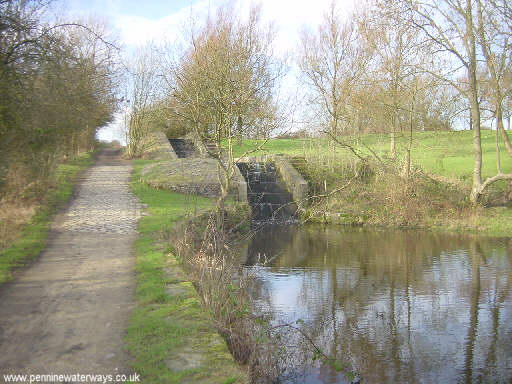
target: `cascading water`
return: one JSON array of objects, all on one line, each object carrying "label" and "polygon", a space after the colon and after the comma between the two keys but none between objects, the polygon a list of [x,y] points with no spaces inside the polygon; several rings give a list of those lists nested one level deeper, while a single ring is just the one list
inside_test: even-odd
[{"label": "cascading water", "polygon": [[199,153],[196,148],[192,140],[184,139],[168,139],[175,152],[178,158],[183,158],[198,157]]},{"label": "cascading water", "polygon": [[248,185],[247,192],[248,201],[251,207],[253,222],[291,223],[296,221],[296,207],[292,200],[291,196],[280,180],[274,162],[250,162],[248,163],[239,163],[238,166]]}]

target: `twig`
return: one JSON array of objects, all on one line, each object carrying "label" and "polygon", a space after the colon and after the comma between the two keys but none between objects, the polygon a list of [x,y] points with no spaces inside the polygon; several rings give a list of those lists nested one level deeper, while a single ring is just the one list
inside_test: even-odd
[{"label": "twig", "polygon": [[367,159],[361,156],[354,148],[354,147],[346,143],[342,142],[338,139],[330,132],[326,131],[321,131],[324,133],[328,135],[334,141],[341,146],[344,147],[348,148],[354,155],[362,161],[367,163]]}]

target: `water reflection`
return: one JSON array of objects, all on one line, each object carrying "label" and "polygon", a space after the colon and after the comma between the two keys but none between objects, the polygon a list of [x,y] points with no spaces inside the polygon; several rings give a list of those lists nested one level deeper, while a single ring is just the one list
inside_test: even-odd
[{"label": "water reflection", "polygon": [[[255,311],[272,315],[275,324],[303,319],[316,340],[325,351],[343,361],[350,362],[361,374],[364,383],[431,383],[512,382],[512,301],[511,294],[512,240],[499,240],[417,231],[388,231],[308,226],[271,228],[257,234],[249,244],[246,257],[246,269],[256,273],[252,292]],[[318,364],[305,370],[297,382],[336,383],[347,381],[329,367]],[[262,267],[262,260],[272,260]],[[297,356],[305,351],[296,350]]]}]

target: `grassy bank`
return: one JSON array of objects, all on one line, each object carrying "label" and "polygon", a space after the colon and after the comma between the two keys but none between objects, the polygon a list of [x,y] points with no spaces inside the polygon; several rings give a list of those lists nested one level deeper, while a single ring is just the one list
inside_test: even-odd
[{"label": "grassy bank", "polygon": [[136,304],[129,325],[126,338],[128,351],[133,358],[133,369],[141,374],[143,383],[241,383],[246,381],[246,377],[232,358],[225,343],[212,325],[207,312],[202,306],[194,288],[187,278],[174,254],[169,241],[172,231],[176,224],[212,208],[215,204],[211,199],[152,188],[139,182],[141,167],[151,161],[134,161],[135,169],[132,181],[132,189],[142,202],[147,205],[147,214],[139,222],[139,237],[135,244],[137,277]]},{"label": "grassy bank", "polygon": [[[17,228],[10,228],[9,239],[0,251],[0,283],[4,283],[8,281],[12,278],[12,271],[25,265],[39,255],[45,248],[48,232],[52,218],[59,208],[63,206],[70,198],[72,194],[75,180],[77,175],[91,165],[93,162],[94,151],[90,153],[85,153],[63,164],[58,167],[54,185],[44,192],[43,195],[38,196],[38,206],[33,209],[34,213],[27,223]],[[23,202],[19,203],[23,206]]]},{"label": "grassy bank", "polygon": [[[320,197],[314,198],[304,204],[306,215],[311,221],[353,225],[364,225],[401,228],[421,228],[445,231],[465,232],[497,237],[505,237],[512,236],[512,209],[510,205],[492,207],[474,206],[467,198],[469,190],[465,185],[448,183],[419,171],[415,172],[408,180],[398,170],[391,168],[383,169],[373,164],[357,177],[349,166],[342,171],[336,170],[329,172],[324,168],[320,172],[316,163],[307,163],[296,167],[306,176],[311,188]],[[328,180],[326,192],[324,180]]]},{"label": "grassy bank", "polygon": [[[413,164],[428,172],[448,177],[471,181],[473,165],[473,140],[471,131],[443,131],[439,132],[414,132],[413,137],[413,144],[411,154]],[[313,156],[324,155],[328,153],[328,144],[326,139],[313,138],[315,139],[271,139],[266,142],[261,150],[251,153],[251,156],[277,153],[292,156]],[[364,153],[369,154],[365,146],[370,147],[380,158],[389,156],[390,139],[388,134],[368,134],[356,138],[350,137],[343,139],[353,145]],[[482,141],[483,163],[482,173],[484,177],[496,174],[495,131],[483,130],[481,134]],[[264,142],[260,140],[245,140],[241,146],[235,144],[234,151],[234,156],[240,156],[246,152],[255,149]],[[403,154],[408,143],[408,137],[406,133],[397,135],[396,146],[398,155]],[[501,146],[501,164],[503,172],[510,172],[512,163],[503,146]],[[338,147],[336,152],[340,155],[349,155],[349,150]]]},{"label": "grassy bank", "polygon": [[[397,161],[389,160],[389,134],[372,134],[342,139],[373,161],[355,180],[355,170],[362,165],[347,149],[337,146],[334,156],[328,149],[327,139],[272,139],[266,142],[263,149],[250,155],[281,153],[288,156],[310,184],[310,195],[320,197],[311,199],[303,204],[313,220],[347,224],[360,224],[396,227],[419,227],[443,230],[476,232],[492,236],[512,236],[512,206],[505,204],[506,198],[502,193],[506,188],[506,181],[495,184],[484,197],[486,208],[472,206],[468,200],[472,179],[473,162],[472,131],[455,132],[415,132],[411,154],[413,174],[409,180],[404,178],[405,151],[408,141],[407,134],[399,134],[397,138]],[[495,131],[482,131],[483,168],[482,173],[484,177],[496,174]],[[246,140],[243,145],[235,147],[235,155],[239,156],[246,151],[257,147],[262,142],[257,140]],[[501,147],[501,165],[503,172],[509,172],[512,164],[505,149]],[[382,160],[383,165],[373,156],[372,151]]]}]

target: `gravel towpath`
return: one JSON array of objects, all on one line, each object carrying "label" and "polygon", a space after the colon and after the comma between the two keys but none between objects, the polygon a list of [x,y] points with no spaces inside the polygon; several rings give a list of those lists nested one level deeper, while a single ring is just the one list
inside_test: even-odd
[{"label": "gravel towpath", "polygon": [[97,162],[83,176],[72,201],[66,210],[57,216],[51,229],[47,248],[34,263],[19,274],[14,281],[0,288],[0,383],[4,374],[96,374],[113,375],[130,373],[123,340],[129,314],[132,308],[135,282],[133,242],[136,237],[136,225],[141,213],[141,204],[128,188],[132,168],[129,162],[121,159],[119,150],[105,149],[99,154]]}]

